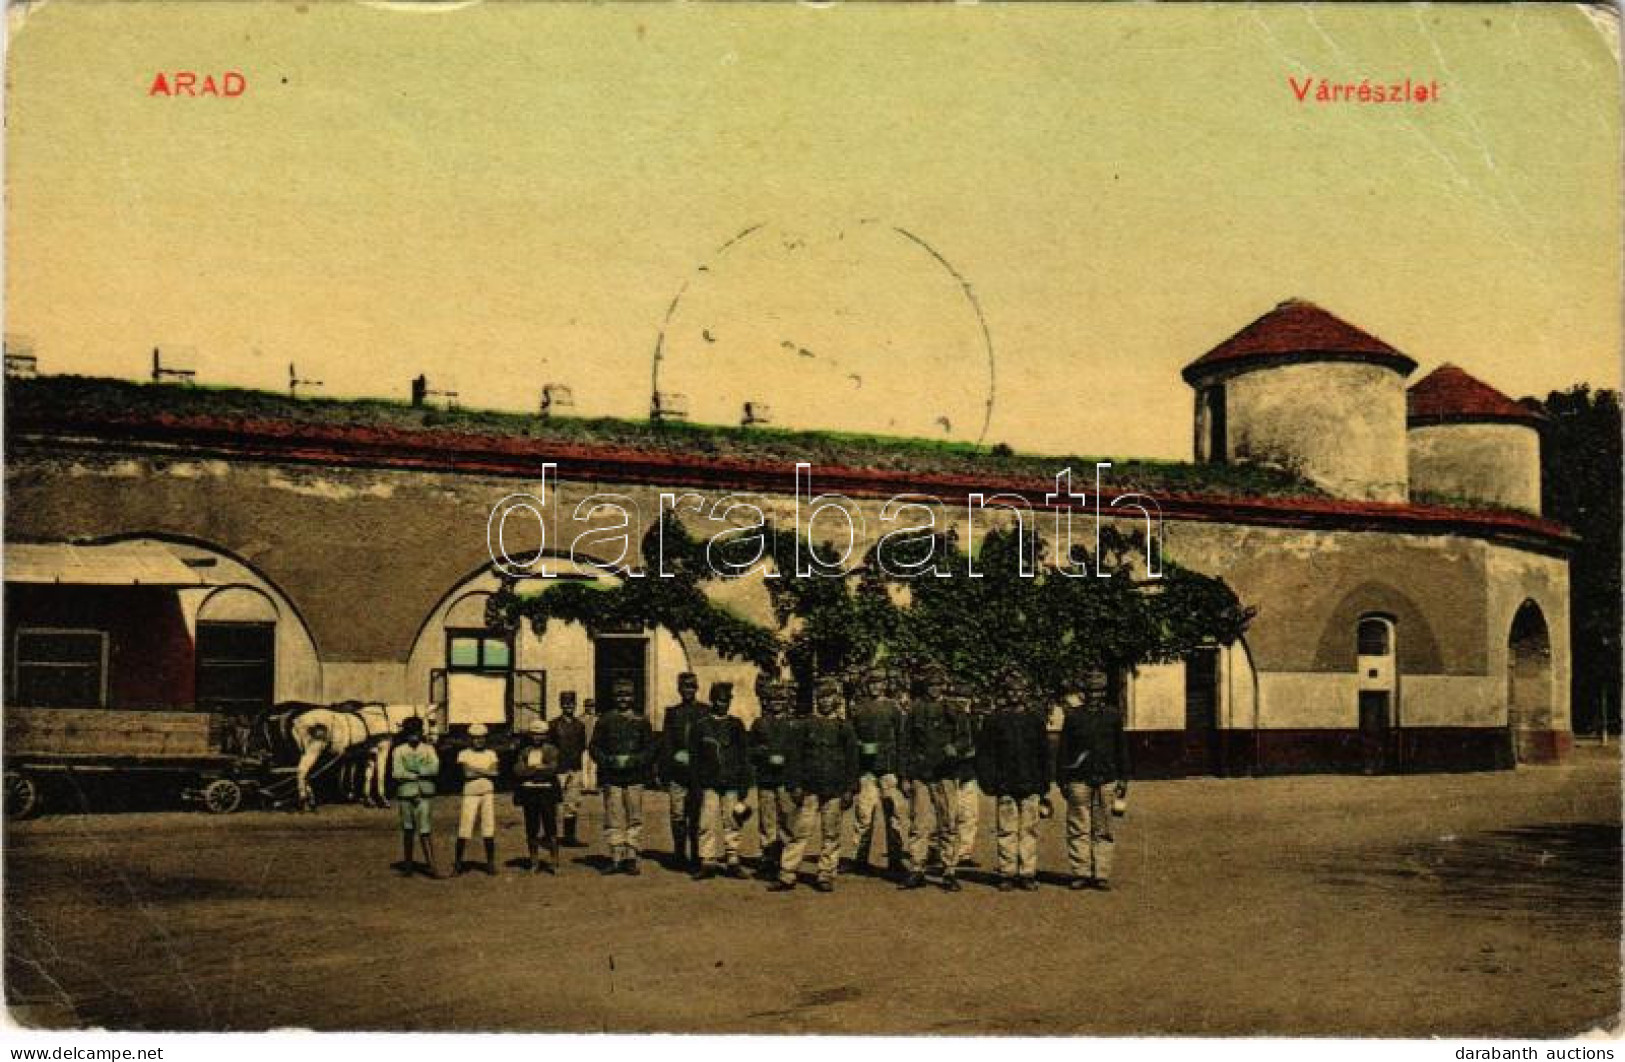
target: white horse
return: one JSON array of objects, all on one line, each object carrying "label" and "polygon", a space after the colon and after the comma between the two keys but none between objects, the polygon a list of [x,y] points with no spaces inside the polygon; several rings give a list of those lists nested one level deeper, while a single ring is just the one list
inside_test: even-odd
[{"label": "white horse", "polygon": [[338,789],[346,798],[380,806],[388,806],[384,788],[393,736],[406,717],[422,718],[430,741],[440,730],[438,713],[430,706],[345,702],[329,706],[295,702],[279,705],[259,721],[256,732],[259,743],[271,753],[274,762],[296,764],[295,779],[298,806],[313,809],[316,799],[310,782],[322,771],[334,768],[338,773]]}]

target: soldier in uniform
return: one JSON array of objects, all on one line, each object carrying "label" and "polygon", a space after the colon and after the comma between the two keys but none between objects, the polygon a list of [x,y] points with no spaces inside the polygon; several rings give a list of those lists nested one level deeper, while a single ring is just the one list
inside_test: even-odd
[{"label": "soldier in uniform", "polygon": [[1111,818],[1114,800],[1127,796],[1129,758],[1123,718],[1104,675],[1081,692],[1067,695],[1068,708],[1063,723],[1058,752],[1058,778],[1067,799],[1067,843],[1073,889],[1092,888],[1109,891],[1114,847]]},{"label": "soldier in uniform", "polygon": [[800,729],[799,786],[800,805],[795,833],[782,858],[779,881],[769,888],[776,892],[794,889],[800,865],[808,844],[816,837],[819,847],[816,890],[832,893],[839,866],[839,855],[845,810],[851,806],[858,783],[858,743],[850,723],[839,715],[844,699],[838,679],[827,678],[820,680],[816,689],[816,714],[802,722]]},{"label": "soldier in uniform", "polygon": [[863,697],[851,708],[851,722],[858,741],[860,776],[855,808],[856,846],[853,858],[855,872],[866,873],[870,870],[870,848],[877,816],[884,818],[889,867],[895,873],[910,870],[906,847],[910,830],[908,810],[899,780],[903,773],[903,739],[904,717],[900,706],[888,695],[879,672],[870,672],[862,686]]},{"label": "soldier in uniform", "polygon": [[676,678],[680,702],[665,709],[662,727],[658,766],[660,777],[668,792],[673,856],[678,863],[698,867],[697,796],[691,786],[691,729],[706,713],[697,698],[699,687],[697,676],[691,672],[683,672]]},{"label": "soldier in uniform", "polygon": [[616,679],[612,686],[612,704],[598,719],[590,741],[589,754],[597,766],[605,807],[605,840],[611,862],[604,872],[638,875],[643,819],[643,793],[655,753],[655,741],[647,718],[634,712],[635,688],[631,679]]},{"label": "soldier in uniform", "polygon": [[782,855],[792,841],[796,824],[798,804],[791,793],[797,784],[797,764],[801,721],[792,717],[790,711],[792,692],[787,683],[766,680],[757,682],[758,696],[762,712],[750,729],[750,744],[755,776],[760,849],[759,874],[764,879],[777,878]]},{"label": "soldier in uniform", "polygon": [[1013,695],[985,720],[978,745],[977,772],[981,788],[995,799],[996,847],[1000,891],[1037,889],[1038,824],[1052,778],[1052,762],[1043,710]]},{"label": "soldier in uniform", "polygon": [[568,689],[560,693],[559,703],[561,714],[552,721],[550,731],[551,739],[558,751],[558,775],[561,794],[559,807],[562,829],[562,845],[574,848],[583,846],[578,837],[578,819],[584,779],[584,754],[588,737],[586,726],[577,713],[577,693]]},{"label": "soldier in uniform", "polygon": [[987,702],[964,694],[954,697],[955,704],[963,714],[969,728],[970,740],[960,759],[957,775],[959,783],[958,798],[956,810],[957,865],[967,867],[977,867],[974,850],[979,827],[983,791],[978,784],[976,768],[976,751],[981,730],[989,714]]},{"label": "soldier in uniform", "polygon": [[698,792],[700,865],[695,874],[696,879],[712,878],[724,870],[731,877],[744,877],[739,855],[741,821],[737,811],[748,808],[744,801],[751,783],[749,739],[743,721],[730,713],[733,691],[731,682],[717,682],[709,690],[709,713],[690,726],[690,764],[692,787]]},{"label": "soldier in uniform", "polygon": [[928,672],[919,698],[911,704],[904,736],[912,825],[909,855],[914,867],[901,886],[911,889],[925,885],[924,870],[933,841],[943,863],[942,887],[955,893],[961,889],[956,874],[958,847],[957,823],[960,761],[971,749],[969,726],[963,712],[945,697],[944,676],[938,668]]}]

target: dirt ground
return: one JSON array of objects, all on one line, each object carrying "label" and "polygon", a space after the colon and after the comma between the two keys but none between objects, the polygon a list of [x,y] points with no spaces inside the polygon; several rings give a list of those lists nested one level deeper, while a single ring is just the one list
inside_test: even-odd
[{"label": "dirt ground", "polygon": [[[1117,891],[998,893],[975,871],[965,892],[901,892],[879,879],[843,877],[836,893],[769,894],[758,881],[699,882],[653,863],[639,879],[598,876],[595,847],[578,851],[558,879],[505,872],[440,882],[391,873],[399,848],[394,813],[333,806],[309,816],[255,811],[222,818],[187,812],[66,815],[10,826],[5,854],[6,997],[16,1020],[29,1025],[228,1030],[299,1026],[321,1029],[1098,1034],[1562,1035],[1616,1023],[1620,1007],[1620,784],[1616,750],[1580,749],[1570,766],[1491,774],[1137,782],[1120,834]],[[516,808],[499,804],[501,858],[522,850]],[[664,797],[651,797],[646,812],[653,853],[667,849]],[[1045,823],[1042,865],[1062,869],[1060,822]],[[436,810],[444,847],[456,813],[447,799]],[[976,857],[987,868],[993,840],[984,828]]]}]

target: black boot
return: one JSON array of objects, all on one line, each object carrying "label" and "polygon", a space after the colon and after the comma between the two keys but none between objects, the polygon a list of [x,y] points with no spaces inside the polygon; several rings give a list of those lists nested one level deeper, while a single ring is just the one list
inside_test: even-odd
[{"label": "black boot", "polygon": [[453,876],[460,876],[464,871],[464,859],[466,848],[466,841],[460,838],[455,842],[454,851],[454,856],[452,872]]},{"label": "black boot", "polygon": [[399,873],[403,876],[410,877],[415,871],[414,836],[412,830],[403,831],[403,848],[402,857],[399,867]]},{"label": "black boot", "polygon": [[540,849],[538,841],[534,838],[527,839],[528,859],[526,866],[527,869],[533,872],[539,872],[540,868],[540,862],[539,853]]},{"label": "black boot", "polygon": [[553,875],[557,875],[561,866],[560,843],[559,839],[555,837],[549,839],[549,845],[551,861],[547,871]]},{"label": "black boot", "polygon": [[483,840],[486,859],[484,870],[488,876],[495,876],[497,873],[495,849],[495,842],[494,838],[487,838]]}]

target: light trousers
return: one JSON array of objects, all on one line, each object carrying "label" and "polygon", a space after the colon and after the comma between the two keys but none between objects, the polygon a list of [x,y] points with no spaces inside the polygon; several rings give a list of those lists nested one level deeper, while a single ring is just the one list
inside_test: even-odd
[{"label": "light trousers", "polygon": [[933,849],[940,855],[945,870],[952,871],[958,863],[958,843],[957,824],[959,783],[957,779],[949,778],[927,782],[918,780],[914,783],[910,802],[911,826],[909,850],[912,870],[923,870]]},{"label": "light trousers", "polygon": [[478,794],[462,794],[461,799],[461,809],[458,832],[458,839],[467,840],[473,836],[476,828],[480,830],[481,835],[486,838],[493,838],[495,834],[494,792],[486,792]]},{"label": "light trousers", "polygon": [[764,788],[757,788],[757,801],[758,831],[760,849],[763,854],[776,853],[781,854],[793,840],[799,807],[785,786]]},{"label": "light trousers", "polygon": [[999,796],[996,803],[996,848],[998,872],[1004,878],[1035,878],[1038,867],[1038,824],[1040,820],[1041,797],[1035,794],[1023,797]]},{"label": "light trousers", "polygon": [[568,820],[577,818],[583,790],[583,771],[569,771],[560,773],[559,777],[562,794],[559,806],[562,817]]},{"label": "light trousers", "polygon": [[1065,785],[1067,805],[1067,846],[1071,873],[1075,876],[1109,881],[1113,863],[1114,838],[1112,834],[1111,813],[1113,786],[1076,782]]},{"label": "light trousers", "polygon": [[706,789],[700,792],[699,821],[699,848],[701,861],[708,864],[720,863],[724,857],[730,865],[738,862],[741,831],[733,812],[734,805],[743,799],[743,791]]},{"label": "light trousers", "polygon": [[861,865],[867,863],[877,818],[884,817],[888,858],[892,861],[907,863],[909,859],[906,849],[910,836],[910,817],[908,805],[895,774],[889,772],[877,776],[868,772],[861,776],[854,806],[856,841],[854,860]]},{"label": "light trousers", "polygon": [[967,862],[972,858],[979,825],[982,792],[977,782],[973,779],[960,782],[957,809],[957,837],[958,841],[957,862]]},{"label": "light trousers", "polygon": [[606,783],[601,787],[605,806],[605,838],[609,855],[617,862],[638,858],[641,850],[644,788],[641,784],[629,785],[614,785]]},{"label": "light trousers", "polygon": [[841,798],[805,794],[797,813],[796,826],[791,841],[785,848],[781,861],[780,879],[788,883],[794,883],[802,861],[810,846],[814,846],[818,854],[817,872],[819,880],[832,881],[837,875],[844,813]]}]

